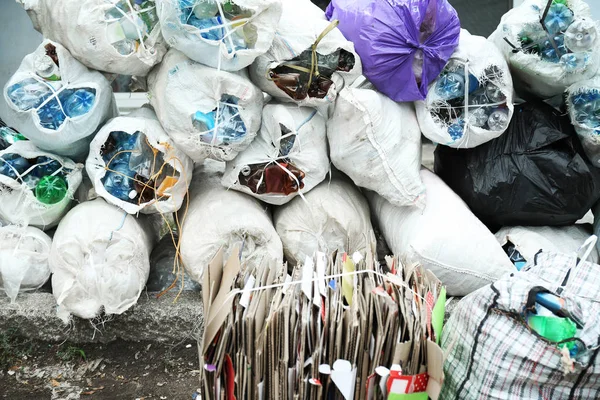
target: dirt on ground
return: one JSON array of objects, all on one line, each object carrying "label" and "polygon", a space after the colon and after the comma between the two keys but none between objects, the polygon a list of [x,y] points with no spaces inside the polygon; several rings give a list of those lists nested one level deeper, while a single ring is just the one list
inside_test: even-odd
[{"label": "dirt on ground", "polygon": [[135,343],[119,341],[108,344],[73,345],[68,343],[58,344],[41,343],[14,337],[2,332],[0,336],[0,399],[21,400],[62,400],[165,399],[194,399],[199,385],[198,356],[196,343],[192,341],[168,345],[144,342]]}]

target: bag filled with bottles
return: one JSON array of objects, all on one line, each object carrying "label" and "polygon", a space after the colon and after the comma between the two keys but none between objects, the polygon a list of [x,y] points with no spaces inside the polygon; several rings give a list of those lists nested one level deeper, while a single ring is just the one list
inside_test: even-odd
[{"label": "bag filled with bottles", "polygon": [[368,203],[360,191],[351,183],[343,179],[335,178],[321,183],[302,198],[297,197],[288,203],[274,209],[274,218],[275,227],[283,243],[284,254],[288,263],[294,265],[303,264],[307,256],[312,258],[317,251],[330,255],[336,251],[352,254],[356,252],[365,253],[372,228]]},{"label": "bag filled with bottles", "polygon": [[329,22],[325,17],[324,12],[308,0],[283,1],[283,11],[279,27],[271,48],[263,55],[259,56],[250,67],[251,80],[264,91],[280,101],[293,102],[301,106],[320,107],[327,107],[335,101],[336,95],[340,90],[354,82],[362,73],[362,65],[359,57],[355,51],[353,43],[345,39],[334,22]]},{"label": "bag filled with bottles", "polygon": [[579,82],[569,87],[566,92],[566,102],[571,120],[580,139],[586,153],[589,159],[596,167],[600,167],[600,75],[591,79]]},{"label": "bag filled with bottles", "polygon": [[273,225],[270,210],[257,200],[245,194],[222,187],[221,178],[225,167],[223,163],[207,160],[204,165],[200,165],[195,169],[190,190],[190,202],[188,208],[180,210],[178,220],[182,227],[179,239],[182,260],[189,275],[194,281],[201,283],[204,270],[222,247],[227,258],[234,246],[241,245],[241,264],[248,264],[249,268],[260,265],[264,260],[271,260],[281,265],[283,257],[283,253],[281,241]]},{"label": "bag filled with bottles", "polygon": [[593,78],[600,66],[600,40],[597,22],[593,20],[589,6],[584,0],[525,0],[522,4],[505,14],[496,30],[490,38],[503,53],[511,69],[516,88],[542,98],[548,98],[562,94],[567,87],[579,81]]},{"label": "bag filled with bottles", "polygon": [[164,129],[178,147],[196,162],[209,158],[224,161],[231,160],[241,151],[247,148],[254,138],[260,127],[263,104],[263,94],[242,72],[234,73],[219,71],[190,60],[182,53],[172,48],[159,67],[152,71],[148,79],[151,103]]},{"label": "bag filled with bottles", "polygon": [[86,170],[94,185],[96,193],[112,204],[116,205],[131,214],[144,213],[172,213],[179,210],[188,190],[193,170],[193,164],[190,158],[177,148],[164,131],[151,107],[143,107],[125,116],[115,118],[102,128],[91,143],[89,156],[86,163]]},{"label": "bag filled with bottles", "polygon": [[149,259],[152,248],[157,238],[156,232],[147,225],[147,221],[133,217],[117,207],[107,203],[102,198],[77,205],[66,215],[59,225],[54,236],[50,256],[50,265],[52,273],[52,290],[58,305],[58,317],[67,322],[71,315],[86,319],[94,318],[103,313],[107,315],[123,313],[135,304],[145,286],[150,270]]},{"label": "bag filled with bottles", "polygon": [[419,125],[424,135],[435,143],[457,148],[468,148],[475,147],[499,136],[507,129],[514,110],[513,101],[513,86],[511,74],[506,61],[494,44],[482,37],[471,35],[467,30],[461,30],[459,45],[439,77],[431,83],[426,99],[415,103]]},{"label": "bag filled with bottles", "polygon": [[270,204],[280,205],[286,203],[299,194],[305,194],[325,179],[329,169],[329,158],[327,153],[326,120],[314,109],[287,104],[269,104],[264,107],[261,129],[257,137],[247,149],[243,151],[233,160],[228,162],[222,182],[225,187],[241,191]]},{"label": "bag filled with bottles", "polygon": [[435,172],[464,200],[476,216],[493,229],[503,226],[554,226],[571,225],[583,217],[600,198],[600,169],[595,167],[587,158],[568,117],[541,100],[516,106],[513,118],[506,133],[491,141],[472,149],[454,149],[444,146],[437,146],[435,153]]},{"label": "bag filled with bottles", "polygon": [[456,11],[447,0],[332,0],[327,9],[327,17],[331,20],[340,20],[339,28],[346,38],[354,43],[363,63],[364,75],[374,84],[377,89],[395,101],[412,101],[425,99],[429,85],[442,70],[458,44],[460,29],[460,22]]},{"label": "bag filled with bottles", "polygon": [[281,15],[281,0],[157,0],[158,14],[163,35],[170,46],[179,50],[191,59],[211,67],[228,71],[237,71],[250,65],[256,57],[268,51],[272,43]]},{"label": "bag filled with bottles", "polygon": [[75,163],[69,159],[61,157],[39,150],[30,141],[21,141],[0,152],[0,221],[8,224],[27,225],[34,226],[44,230],[55,226],[70,207],[75,193],[81,183],[83,165]]},{"label": "bag filled with bottles", "polygon": [[16,128],[41,149],[72,158],[83,159],[87,156],[92,136],[104,122],[113,117],[117,112],[111,87],[109,83],[101,73],[90,70],[72,57],[68,51],[58,43],[46,40],[35,51],[25,57],[17,71],[9,80],[4,89],[4,96],[10,116]]},{"label": "bag filled with bottles", "polygon": [[29,14],[34,26],[44,37],[58,42],[65,46],[75,58],[88,67],[96,70],[125,75],[146,76],[152,67],[160,62],[167,50],[166,44],[162,36],[156,8],[156,0],[18,0]]},{"label": "bag filled with bottles", "polygon": [[50,277],[49,256],[52,240],[47,234],[37,228],[12,225],[0,227],[0,289],[14,302],[20,292],[37,290],[45,284]]},{"label": "bag filled with bottles", "polygon": [[[533,263],[536,255],[541,251],[559,252],[565,254],[572,254],[577,252],[583,242],[592,235],[592,227],[588,224],[579,224],[570,226],[554,227],[526,227],[520,226],[508,227],[504,227],[498,231],[495,235],[498,241],[503,247],[513,263],[520,271],[528,262]],[[589,261],[595,263],[599,261],[599,251],[595,248],[590,252]]]},{"label": "bag filled with bottles", "polygon": [[425,189],[419,174],[421,166],[421,133],[412,103],[397,103],[375,90],[358,88],[347,88],[340,92],[331,116],[328,121],[327,132],[331,159],[335,167],[350,177],[356,185],[376,192],[396,206],[414,206],[423,208],[425,203]]}]

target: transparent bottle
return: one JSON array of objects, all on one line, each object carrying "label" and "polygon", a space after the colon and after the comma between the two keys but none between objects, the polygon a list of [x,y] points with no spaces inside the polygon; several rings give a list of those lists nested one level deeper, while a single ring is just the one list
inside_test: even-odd
[{"label": "transparent bottle", "polygon": [[574,21],[567,30],[564,35],[564,42],[566,47],[573,53],[591,51],[597,43],[597,38],[598,34],[595,22],[585,18],[581,18]]},{"label": "transparent bottle", "polygon": [[63,104],[66,114],[71,118],[75,118],[87,114],[93,107],[95,100],[95,90],[85,88],[87,89],[78,89],[71,94],[68,98]]},{"label": "transparent bottle", "polygon": [[495,109],[490,115],[488,121],[488,126],[491,131],[501,131],[505,130],[508,126],[509,122],[509,115],[508,110],[504,109]]},{"label": "transparent bottle", "polygon": [[46,85],[32,78],[30,78],[14,84],[8,88],[7,93],[8,97],[19,110],[24,111],[39,107],[46,99],[52,95],[52,90]]}]

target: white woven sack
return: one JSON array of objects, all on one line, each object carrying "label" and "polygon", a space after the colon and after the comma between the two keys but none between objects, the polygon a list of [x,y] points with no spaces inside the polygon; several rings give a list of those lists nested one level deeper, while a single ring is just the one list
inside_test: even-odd
[{"label": "white woven sack", "polygon": [[356,185],[376,192],[395,205],[425,207],[425,190],[419,175],[421,165],[421,134],[412,103],[397,103],[380,93],[373,90],[352,88],[343,90],[339,95],[331,117],[328,121],[327,132],[331,159],[335,167],[350,177]]},{"label": "white woven sack", "polygon": [[106,314],[121,314],[136,303],[147,281],[150,269],[149,258],[152,247],[152,229],[145,229],[141,222],[121,209],[107,203],[101,198],[78,205],[72,209],[61,222],[54,235],[50,259],[53,292],[58,304],[58,316],[66,323],[72,315],[86,319],[90,319],[100,315],[102,311]]},{"label": "white woven sack", "polygon": [[432,271],[445,285],[450,296],[464,296],[516,270],[494,236],[471,212],[463,201],[439,178],[427,170],[422,170],[421,175],[427,190],[427,201],[424,211],[411,207],[395,207],[380,196],[372,193],[367,196],[370,202],[373,216],[378,222],[383,235],[395,255],[406,257],[409,262],[415,262]]},{"label": "white woven sack", "polygon": [[[234,160],[228,162],[222,182],[225,187],[235,189],[251,195],[269,204],[281,205],[288,202],[300,193],[305,194],[325,179],[329,169],[329,160],[327,152],[326,125],[325,119],[314,110],[309,108],[292,105],[270,104],[264,107],[261,129],[257,137],[246,150],[242,151]],[[266,187],[267,192],[263,194],[256,194],[259,190],[253,185],[245,185],[240,182],[244,174],[248,175],[252,164],[267,164],[271,168],[280,168],[279,172],[284,178],[295,190],[289,194],[270,192],[271,188],[266,185],[264,171],[260,177],[257,184]],[[288,153],[282,155],[282,148],[291,137],[295,142]],[[304,177],[298,176],[288,162],[303,173]],[[304,186],[299,190],[299,184]]]},{"label": "white woven sack", "polygon": [[[501,53],[493,43],[480,36],[476,36],[463,29],[460,36],[459,45],[448,62],[461,67],[457,72],[464,74],[468,82],[470,73],[476,77],[480,84],[493,83],[496,88],[501,89],[506,99],[498,103],[489,102],[485,107],[507,106],[509,122],[514,112],[513,97],[513,84],[510,70],[506,61]],[[508,124],[505,129],[495,131],[481,127],[473,126],[469,115],[482,106],[472,106],[466,107],[464,116],[465,124],[462,136],[457,139],[453,139],[448,132],[448,124],[435,117],[434,110],[443,106],[450,107],[436,92],[435,88],[439,78],[429,85],[428,95],[424,101],[416,101],[415,105],[418,122],[424,136],[436,143],[455,148],[472,148],[496,138],[505,132]],[[489,79],[487,70],[493,70],[493,79]],[[469,97],[468,93],[463,104],[469,104]]]},{"label": "white woven sack", "polygon": [[[522,4],[508,11],[502,18],[499,25],[489,38],[501,51],[508,62],[515,81],[515,87],[519,90],[526,91],[544,99],[562,94],[567,87],[579,81],[592,78],[600,68],[600,46],[596,45],[592,51],[586,53],[588,58],[587,66],[580,70],[570,71],[562,64],[543,60],[538,54],[529,54],[521,50],[519,36],[525,27],[534,26],[541,28],[540,21],[547,4],[547,0],[525,0]],[[590,6],[584,0],[568,0],[568,7],[573,11],[575,19],[585,18],[592,20]],[[506,40],[518,49],[513,48]]]},{"label": "white woven sack", "polygon": [[129,55],[121,55],[109,41],[109,20],[106,13],[114,9],[116,0],[17,0],[29,14],[35,29],[41,32],[45,37],[63,44],[80,62],[93,69],[123,75],[146,76],[152,67],[160,62],[167,50],[166,44],[162,36],[159,24],[155,26],[146,40],[141,42],[138,48]]},{"label": "white woven sack", "polygon": [[200,166],[195,170],[191,189],[190,202],[185,219],[182,208],[179,215],[179,221],[183,223],[180,239],[181,255],[187,272],[194,281],[201,283],[203,272],[222,246],[226,254],[237,244],[241,244],[242,253],[241,260],[242,264],[259,265],[264,259],[273,260],[280,266],[283,256],[282,244],[273,226],[270,212],[255,199],[245,194],[224,188],[220,182],[224,166],[220,163],[207,161],[204,166]]},{"label": "white woven sack", "polygon": [[50,205],[44,204],[37,199],[33,190],[23,182],[4,175],[0,175],[0,220],[9,224],[33,226],[45,230],[57,225],[60,220],[70,208],[75,194],[82,181],[82,173],[83,165],[75,163],[69,159],[60,157],[37,149],[30,141],[19,141],[0,153],[0,158],[7,154],[18,154],[25,158],[35,158],[41,156],[45,156],[55,160],[71,171],[66,177],[68,188],[67,194],[60,202]]},{"label": "white woven sack", "polygon": [[275,227],[282,241],[285,255],[288,262],[294,265],[301,263],[308,257],[313,257],[315,252],[319,251],[330,254],[337,250],[351,254],[366,251],[369,235],[372,230],[368,204],[365,198],[352,184],[340,179],[335,179],[331,181],[324,181],[310,192],[306,194],[304,199],[296,198],[284,206],[276,207],[274,211],[274,219]]},{"label": "white woven sack", "polygon": [[[190,158],[177,148],[164,131],[152,109],[148,107],[143,107],[125,116],[113,119],[100,130],[90,145],[90,153],[86,162],[86,171],[92,182],[96,193],[110,203],[116,205],[130,214],[136,214],[140,212],[145,214],[158,213],[166,214],[176,212],[180,208],[187,193],[193,170],[193,163]],[[174,168],[179,174],[178,182],[165,192],[170,196],[157,201],[153,200],[145,203],[135,204],[118,199],[109,193],[105,188],[101,180],[106,174],[106,166],[100,150],[113,131],[119,131],[131,134],[139,132],[145,136],[147,143],[157,151],[163,154],[165,162]],[[157,164],[154,171],[159,171],[162,166]]]},{"label": "white woven sack", "polygon": [[[193,60],[214,68],[230,71],[236,71],[247,67],[260,55],[264,54],[271,46],[281,15],[281,0],[236,0],[235,4],[246,10],[250,10],[253,15],[242,24],[236,20],[236,25],[224,24],[220,27],[226,31],[226,37],[221,41],[217,41],[206,39],[201,36],[202,30],[189,24],[181,22],[182,18],[187,18],[182,13],[179,0],[157,0],[157,6],[163,35],[170,46],[179,50]],[[249,29],[255,32],[257,40],[251,48],[229,52],[226,48],[231,39],[231,34],[245,29]],[[230,0],[220,0],[216,2],[223,10],[223,4]],[[210,0],[195,0],[196,5]]]},{"label": "white woven sack", "polygon": [[47,234],[34,227],[21,227],[13,225],[0,227],[0,289],[14,302],[20,292],[30,291],[38,289],[46,283],[50,277],[49,256],[52,240]]},{"label": "white woven sack", "polygon": [[[588,230],[585,225],[573,225],[575,226],[553,227],[504,227],[494,235],[502,247],[510,241],[527,262],[533,262],[536,254],[541,251],[566,254],[568,255],[577,253],[582,243],[592,234],[591,229]],[[588,260],[593,263],[597,263],[599,259],[599,255],[598,251],[595,247],[591,252]]]},{"label": "white woven sack", "polygon": [[[192,61],[179,51],[171,48],[159,67],[153,70],[148,79],[151,103],[164,129],[177,145],[196,162],[209,158],[224,161],[230,160],[247,147],[254,138],[260,127],[263,102],[262,92],[241,74],[219,71]],[[215,130],[204,132],[194,126],[192,117],[198,110],[206,114],[216,109],[224,94],[239,98],[239,114],[246,128],[246,133],[240,140],[225,144],[201,141],[201,134],[218,135],[222,128],[217,124]]]},{"label": "white woven sack", "polygon": [[[58,43],[45,40],[34,52],[26,56],[16,72],[8,81],[3,92],[14,127],[41,149],[64,156],[83,160],[87,156],[89,149],[89,144],[98,128],[109,119],[116,115],[116,108],[113,93],[109,83],[103,75],[96,71],[90,70],[74,58],[63,46]],[[84,115],[74,118],[68,117],[56,131],[42,127],[36,109],[30,109],[26,111],[20,111],[8,96],[8,89],[13,85],[30,78],[34,79],[51,88],[54,93],[53,98],[61,91],[68,89],[90,88],[95,90],[95,102],[89,112]],[[45,47],[48,43],[55,46],[58,59],[62,85],[59,89],[55,89],[36,74],[36,61],[42,56],[46,54]]]},{"label": "white woven sack", "polygon": [[337,27],[322,37],[317,47],[317,52],[322,55],[327,55],[331,54],[339,49],[343,49],[353,54],[355,63],[354,67],[348,72],[337,71],[331,77],[333,83],[325,97],[321,99],[308,97],[302,100],[294,100],[278,87],[269,77],[269,71],[298,56],[306,50],[311,50],[313,45],[332,23],[326,19],[324,12],[308,0],[284,0],[282,17],[273,43],[269,51],[258,57],[250,67],[250,76],[253,82],[266,92],[281,101],[292,102],[302,106],[308,106],[318,108],[326,115],[326,110],[328,106],[335,102],[337,94],[345,87],[353,83],[362,73],[362,65],[353,43],[345,39]]}]

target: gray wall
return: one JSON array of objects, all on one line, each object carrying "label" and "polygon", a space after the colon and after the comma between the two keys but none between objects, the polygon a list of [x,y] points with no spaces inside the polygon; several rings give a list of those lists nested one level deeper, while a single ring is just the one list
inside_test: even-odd
[{"label": "gray wall", "polygon": [[[42,40],[41,34],[34,30],[31,22],[27,14],[19,4],[14,0],[0,0],[0,27],[2,27],[2,34],[0,34],[0,88],[3,89],[9,78],[15,73],[19,66],[23,57],[35,50]],[[8,119],[6,104],[4,100],[4,96],[0,94],[0,117],[10,126],[12,122]]]}]

